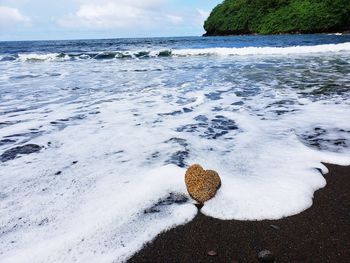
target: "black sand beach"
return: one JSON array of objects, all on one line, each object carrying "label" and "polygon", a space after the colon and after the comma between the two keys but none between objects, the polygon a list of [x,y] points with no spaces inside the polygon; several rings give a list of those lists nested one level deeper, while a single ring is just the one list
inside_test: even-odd
[{"label": "black sand beach", "polygon": [[[231,220],[225,221],[207,217],[199,212],[193,221],[185,225],[177,227],[159,235],[155,240],[131,258],[128,262],[212,262],[258,262],[258,252],[267,249],[273,253],[277,262],[350,262],[350,166],[344,167],[328,164],[329,173],[325,175],[327,186],[315,193],[313,206],[300,214],[279,220],[249,221],[239,221]],[[208,250],[217,252],[217,256],[208,256]]]}]

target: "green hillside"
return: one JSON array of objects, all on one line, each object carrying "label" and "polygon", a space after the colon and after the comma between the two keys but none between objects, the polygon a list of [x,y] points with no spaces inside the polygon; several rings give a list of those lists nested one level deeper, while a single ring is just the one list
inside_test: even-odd
[{"label": "green hillside", "polygon": [[207,35],[218,35],[257,34],[301,33],[341,32],[350,30],[350,0],[226,0],[221,4],[217,5],[212,11],[210,15],[203,25]]}]

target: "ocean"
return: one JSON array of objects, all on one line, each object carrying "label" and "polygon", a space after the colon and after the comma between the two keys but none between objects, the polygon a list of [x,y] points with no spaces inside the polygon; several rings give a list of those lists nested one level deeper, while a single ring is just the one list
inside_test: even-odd
[{"label": "ocean", "polygon": [[310,207],[314,192],[327,184],[320,172],[326,173],[327,169],[321,162],[350,165],[350,35],[302,35],[164,38],[9,42],[0,42],[0,262],[124,262],[161,232],[192,220],[198,211],[186,190],[184,176],[187,166],[198,162],[206,169],[216,170],[221,177],[222,185],[216,196],[205,204],[201,211],[206,215],[221,219],[251,220],[276,219],[296,214]]}]

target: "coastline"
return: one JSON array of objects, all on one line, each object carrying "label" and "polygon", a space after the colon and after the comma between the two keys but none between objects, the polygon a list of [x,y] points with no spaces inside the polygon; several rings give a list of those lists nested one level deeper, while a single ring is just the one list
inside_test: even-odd
[{"label": "coastline", "polygon": [[234,34],[230,33],[214,34],[209,33],[211,34],[206,33],[202,34],[202,37],[225,37],[244,36],[266,36],[285,35],[350,35],[350,30],[342,31],[343,30],[339,31],[321,32],[293,32],[287,33],[289,32],[283,32],[271,34],[262,34],[254,32],[248,33],[240,33]]},{"label": "coastline", "polygon": [[[330,171],[324,176],[327,182],[327,186],[315,192],[312,207],[299,214],[278,220],[249,221],[221,220],[208,217],[199,212],[195,218],[187,224],[179,226],[163,233],[128,260],[129,263],[142,262],[258,262],[257,254],[261,251],[267,249],[273,253],[277,262],[350,262],[350,226],[349,222],[350,216],[350,166],[341,166],[330,164],[325,164]],[[212,250],[217,251],[217,256],[208,256],[207,252]]]}]

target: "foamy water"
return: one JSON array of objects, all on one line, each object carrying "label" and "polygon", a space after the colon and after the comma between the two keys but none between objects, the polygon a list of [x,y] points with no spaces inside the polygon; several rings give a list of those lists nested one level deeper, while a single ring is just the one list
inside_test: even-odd
[{"label": "foamy water", "polygon": [[[336,43],[274,47],[222,47],[223,41],[219,46],[180,48],[169,43],[151,49],[143,47],[120,51],[112,46],[110,51],[60,51],[1,54],[2,58],[13,56],[0,62],[0,154],[19,145],[32,144],[43,146],[40,151],[0,163],[0,262],[123,262],[160,232],[193,219],[197,212],[185,189],[184,176],[187,165],[200,162],[205,168],[217,170],[222,178],[222,185],[215,198],[206,203],[201,212],[216,218],[246,220],[275,219],[299,213],[311,206],[314,191],[325,186],[325,181],[319,170],[328,171],[322,162],[350,165],[350,43]],[[159,56],[161,50],[171,50],[167,55]],[[96,60],[92,54],[108,54]],[[134,54],[120,59],[115,54]]]}]

